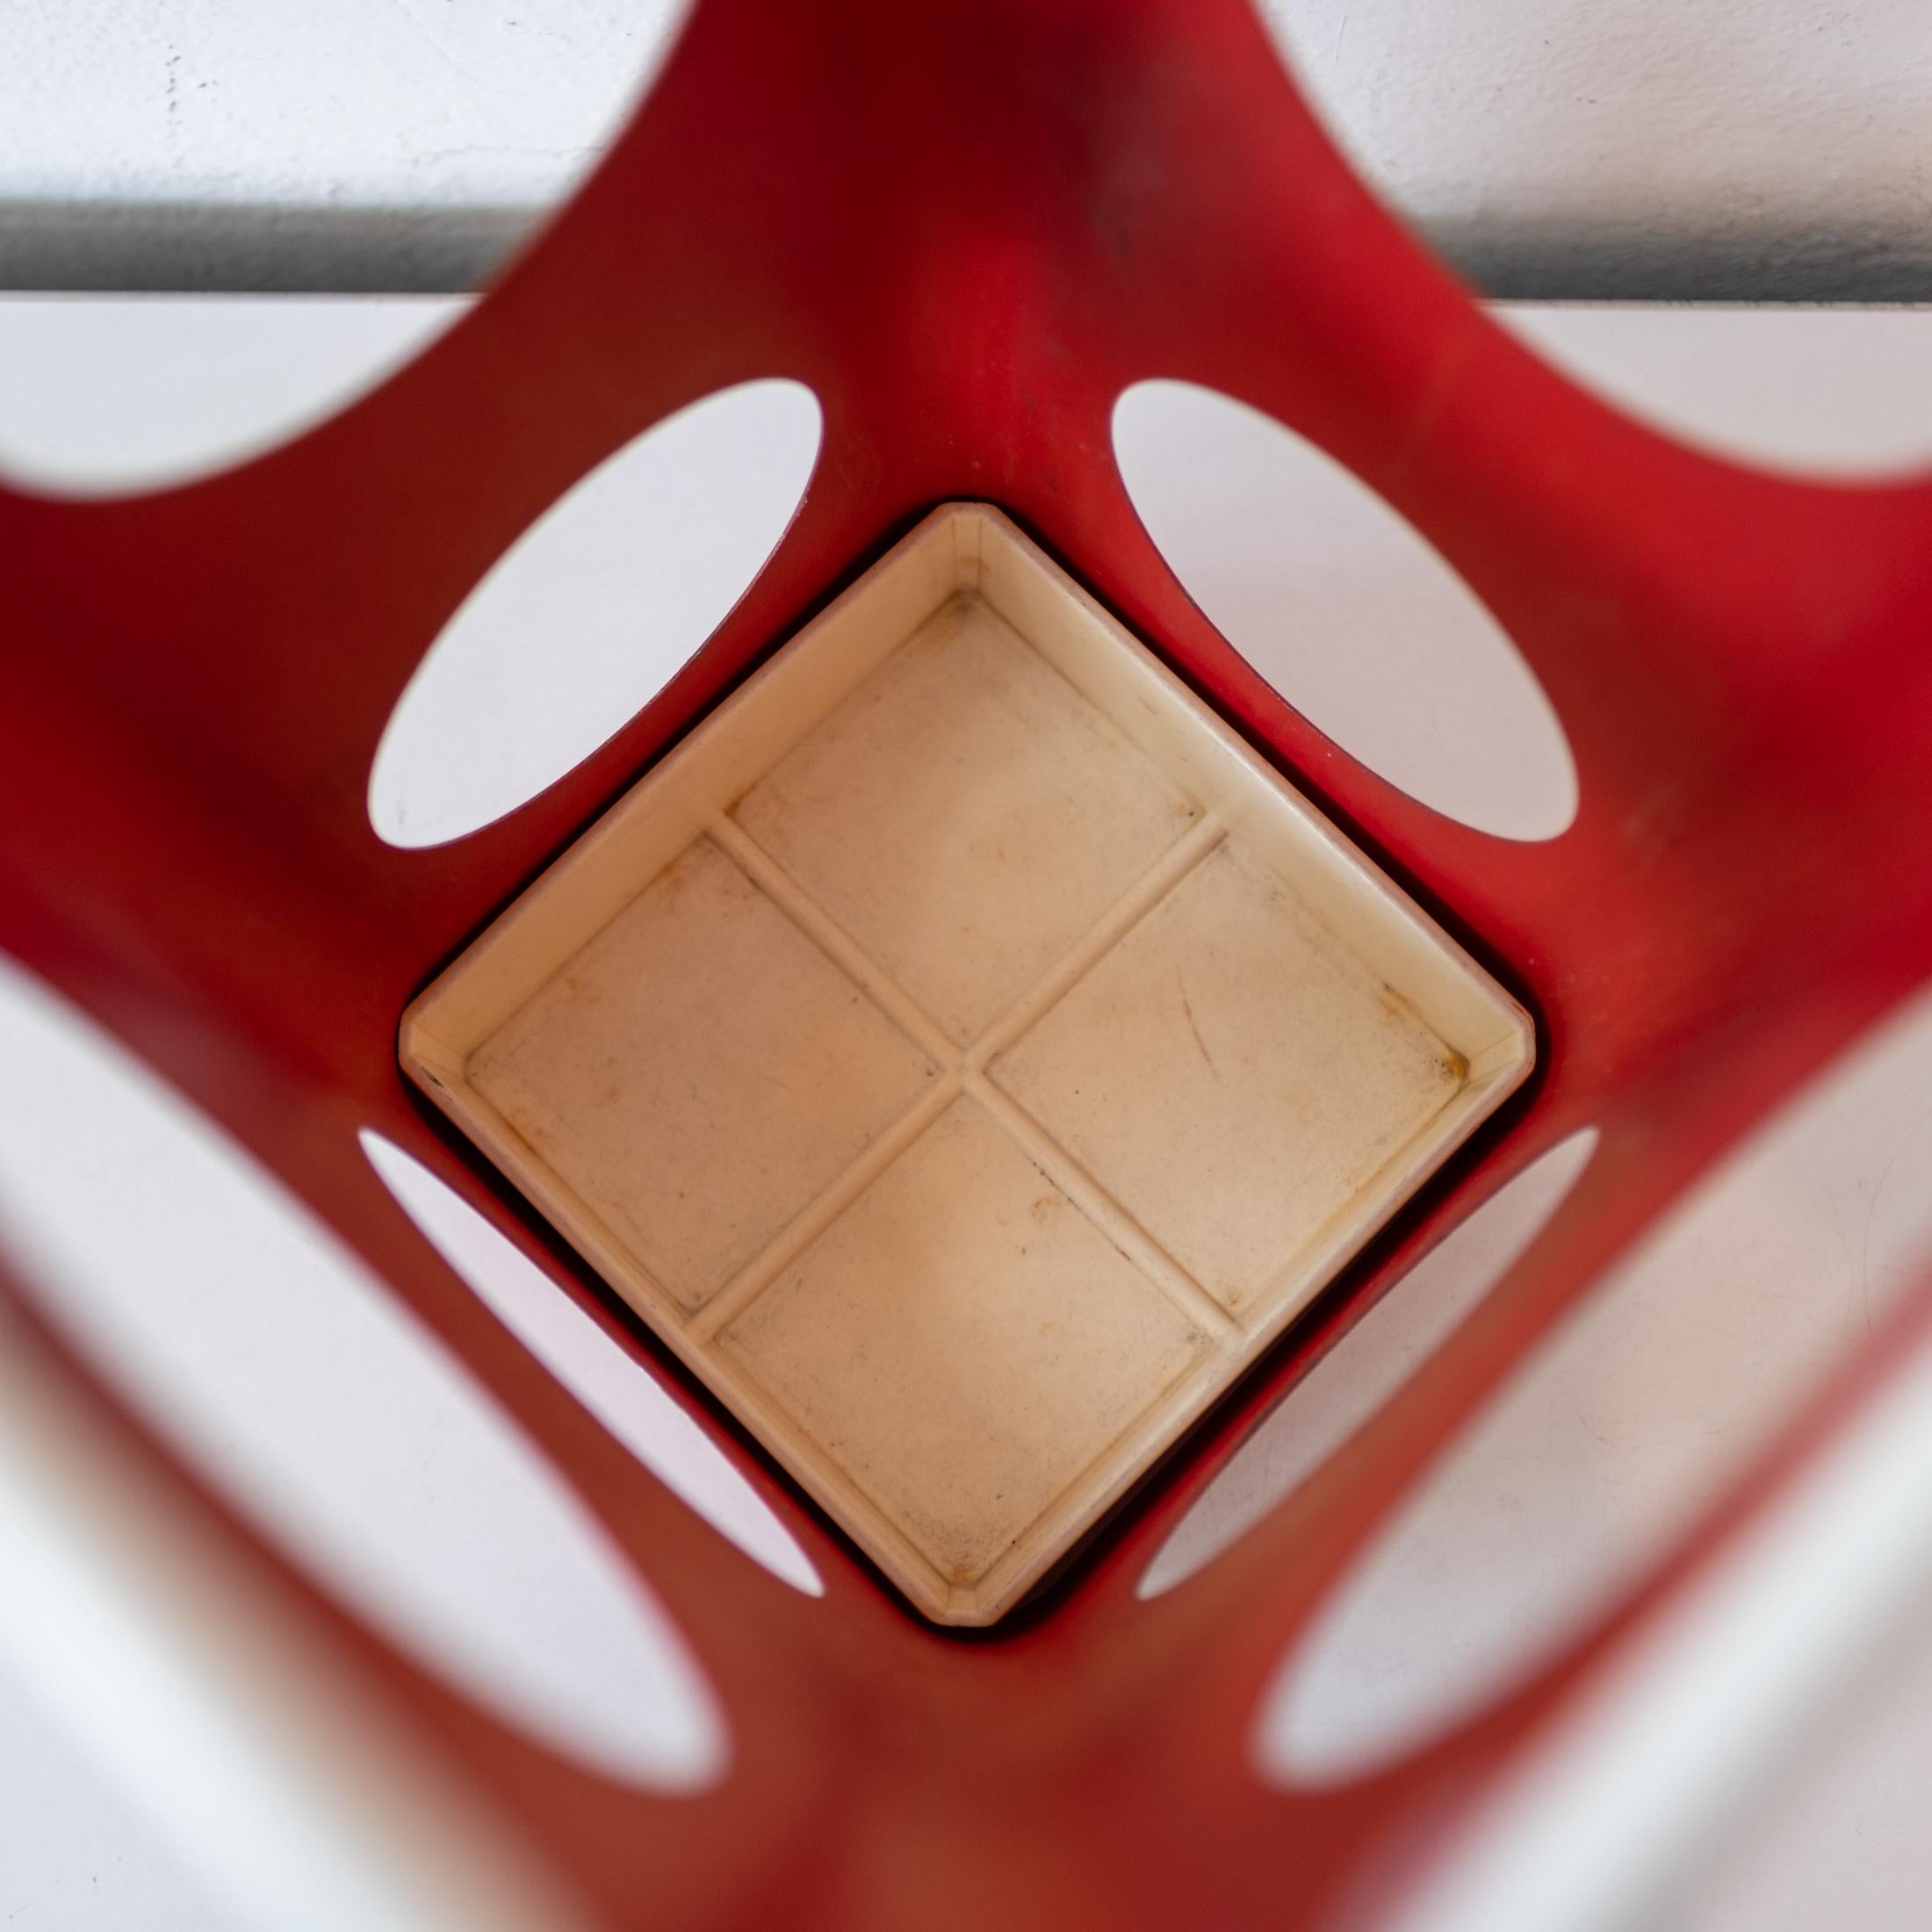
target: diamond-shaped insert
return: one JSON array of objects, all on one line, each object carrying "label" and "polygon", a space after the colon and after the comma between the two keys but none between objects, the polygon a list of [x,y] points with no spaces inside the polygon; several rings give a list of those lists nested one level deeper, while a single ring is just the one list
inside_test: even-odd
[{"label": "diamond-shaped insert", "polygon": [[937,514],[684,740],[416,1002],[403,1024],[405,1065],[931,1617],[984,1625],[1018,1601],[1528,1071],[1531,1035],[1523,1013],[1423,915],[994,511],[958,505]]},{"label": "diamond-shaped insert", "polygon": [[1209,1338],[1135,1268],[1060,1189],[971,1100],[961,1099],[884,1173],[722,1336],[828,1458],[853,1479],[950,1582],[976,1582],[1207,1348]]}]

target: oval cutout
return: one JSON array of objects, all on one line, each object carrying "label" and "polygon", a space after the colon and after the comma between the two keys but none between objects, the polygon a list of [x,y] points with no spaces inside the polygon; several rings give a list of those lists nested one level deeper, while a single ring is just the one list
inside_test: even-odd
[{"label": "oval cutout", "polygon": [[1143,1575],[1137,1594],[1145,1600],[1178,1586],[1231,1546],[1331,1456],[1388,1402],[1534,1241],[1578,1182],[1596,1147],[1597,1131],[1587,1128],[1573,1134],[1514,1177],[1424,1257],[1324,1356],[1246,1440],[1182,1517]]},{"label": "oval cutout", "polygon": [[500,559],[443,629],[400,699],[376,754],[370,783],[370,818],[389,844],[413,848],[441,844],[490,824],[554,783],[644,707],[717,627],[773,552],[802,500],[818,457],[823,420],[815,393],[797,381],[767,378],[716,393],[663,420],[579,481]]},{"label": "oval cutout", "polygon": [[183,484],[250,458],[314,426],[372,389],[450,326],[470,305],[465,298],[76,297],[0,295],[0,472],[13,484],[49,495],[89,498]]},{"label": "oval cutout", "polygon": [[45,1290],[45,1309],[131,1401],[288,1550],[428,1669],[544,1741],[608,1773],[660,1791],[701,1789],[721,1777],[729,1750],[717,1702],[674,1626],[577,1497],[458,1362],[313,1217],[198,1113],[50,991],[0,961],[0,1053],[12,1095],[33,1100],[0,1112],[0,1232]]},{"label": "oval cutout", "polygon": [[1814,476],[1850,478],[1908,471],[1932,460],[1932,311],[1512,303],[1491,313],[1539,353],[1604,400],[1659,429],[1727,459]]},{"label": "oval cutout", "polygon": [[807,1595],[823,1596],[824,1582],[791,1534],[702,1428],[553,1281],[439,1178],[385,1136],[365,1128],[359,1136],[367,1158],[408,1217],[486,1304],[608,1430],[698,1515],[774,1575]]},{"label": "oval cutout", "polygon": [[[126,19],[88,3],[10,16],[6,61],[0,63],[0,193],[11,285],[33,290],[448,291],[475,287],[570,194],[648,90],[681,27],[689,0],[643,0],[616,11],[530,0],[515,9],[357,6],[352,25],[300,10],[175,6]],[[0,472],[47,494],[97,495],[162,487],[215,472],[313,426],[379,382],[461,308],[443,300],[180,296],[0,298]]]},{"label": "oval cutout", "polygon": [[1921,994],[1735,1152],[1524,1365],[1344,1577],[1284,1665],[1259,1714],[1257,1752],[1269,1775],[1286,1784],[1331,1784],[1366,1774],[1434,1741],[1541,1668],[1651,1565],[1743,1468],[1932,1251],[1932,991]]},{"label": "oval cutout", "polygon": [[1483,832],[1525,841],[1555,837],[1573,821],[1579,797],[1575,764],[1558,716],[1513,643],[1448,564],[1389,506],[1333,459],[1263,412],[1200,385],[1164,379],[1136,383],[1116,401],[1112,432],[1120,472],[1140,521],[1186,592],[1224,637],[1287,700],[1351,755],[1425,805]]},{"label": "oval cutout", "polygon": [[[176,9],[162,27],[132,28],[100,59],[100,26],[87,7],[52,8],[25,18],[0,74],[0,123],[10,130],[0,192],[28,215],[9,224],[9,266],[17,288],[140,290],[460,289],[476,285],[569,194],[647,90],[681,26],[688,0],[652,0],[593,22],[559,0],[527,8],[456,10],[430,29],[407,8],[362,9],[353,32],[322,31],[301,13]],[[446,297],[177,294],[0,296],[0,476],[43,494],[88,498],[174,487],[244,461],[314,426],[384,380],[461,313],[467,301]]]}]

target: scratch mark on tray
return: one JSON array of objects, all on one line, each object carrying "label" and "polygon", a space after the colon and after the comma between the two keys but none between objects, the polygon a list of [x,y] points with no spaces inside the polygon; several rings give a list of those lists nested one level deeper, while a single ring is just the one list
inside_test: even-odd
[{"label": "scratch mark on tray", "polygon": [[1221,1078],[1218,1067],[1198,1025],[1183,981],[1178,981],[1184,1011],[1191,1032],[1200,1054],[1218,1081]]}]

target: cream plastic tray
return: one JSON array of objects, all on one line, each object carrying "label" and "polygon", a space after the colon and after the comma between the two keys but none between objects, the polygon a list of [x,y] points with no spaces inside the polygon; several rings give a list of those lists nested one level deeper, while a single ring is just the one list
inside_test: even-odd
[{"label": "cream plastic tray", "polygon": [[1530,1069],[1533,1034],[1519,1006],[1002,515],[963,503],[941,508],[669,754],[411,1006],[400,1029],[404,1067],[798,1478],[927,1616],[952,1625],[994,1622],[1092,1525]]}]

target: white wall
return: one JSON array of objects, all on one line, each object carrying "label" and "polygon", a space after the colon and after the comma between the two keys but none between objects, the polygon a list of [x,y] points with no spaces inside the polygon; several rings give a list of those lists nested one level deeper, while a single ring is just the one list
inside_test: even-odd
[{"label": "white wall", "polygon": [[675,0],[0,0],[0,286],[435,289],[465,286],[580,175],[652,70],[682,7]]},{"label": "white wall", "polygon": [[[672,0],[7,0],[0,8],[0,286],[440,288],[466,285],[577,176],[653,62],[679,8]],[[1912,0],[1262,0],[1265,12],[1368,169],[1489,286],[1514,293],[1886,299],[1932,293],[1932,9]]]},{"label": "white wall", "polygon": [[1492,286],[1515,293],[1771,299],[1841,294],[1872,300],[1921,296],[1932,286],[1932,10],[1918,0],[1262,0],[1265,11],[1335,124],[1377,181]]}]

